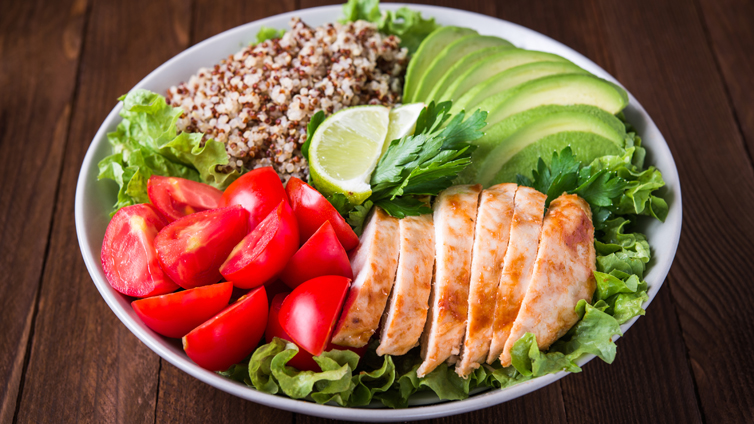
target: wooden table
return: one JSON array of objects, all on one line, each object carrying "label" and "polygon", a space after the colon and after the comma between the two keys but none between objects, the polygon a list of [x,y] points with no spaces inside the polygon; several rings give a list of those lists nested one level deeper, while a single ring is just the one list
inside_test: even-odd
[{"label": "wooden table", "polygon": [[[325,420],[264,407],[229,395],[188,376],[150,351],[121,324],[99,295],[84,266],[75,236],[73,199],[80,163],[97,129],[120,95],[166,60],[197,42],[238,25],[278,13],[325,4],[313,0],[239,1],[195,0],[25,0],[0,0],[0,323],[0,423],[55,422],[190,422],[317,423]],[[754,321],[752,317],[754,249],[754,101],[754,3],[749,0],[585,0],[528,2],[524,0],[440,2],[512,21],[553,37],[589,57],[621,81],[642,102],[667,139],[676,160],[683,186],[685,222],[680,246],[670,276],[647,313],[620,342],[616,363],[591,362],[584,371],[516,400],[481,411],[434,421],[450,423],[507,422],[754,422]]]}]

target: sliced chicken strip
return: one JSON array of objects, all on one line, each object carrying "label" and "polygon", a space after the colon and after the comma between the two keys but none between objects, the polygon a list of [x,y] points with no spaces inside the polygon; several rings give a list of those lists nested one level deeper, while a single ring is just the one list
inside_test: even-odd
[{"label": "sliced chicken strip", "polygon": [[474,232],[479,197],[482,185],[459,185],[447,189],[438,196],[433,207],[434,211],[436,258],[435,274],[430,302],[430,310],[421,343],[423,362],[417,370],[417,374],[420,378],[430,372],[452,355],[458,355],[466,327],[470,273]]},{"label": "sliced chicken strip", "polygon": [[364,347],[377,328],[384,309],[395,278],[399,252],[400,232],[398,219],[391,217],[380,208],[376,206],[360,239],[360,243],[351,255],[351,266],[355,277],[352,283],[339,320],[336,326],[332,340],[334,344],[350,347]]},{"label": "sliced chicken strip", "polygon": [[596,287],[593,273],[595,269],[594,229],[590,207],[587,202],[576,195],[564,194],[552,201],[544,220],[540,244],[530,284],[522,303],[520,311],[514,323],[500,359],[503,366],[508,366],[511,362],[510,350],[515,342],[528,332],[535,334],[539,349],[546,349],[569,330],[579,320],[574,308],[580,299],[590,301]]},{"label": "sliced chicken strip", "polygon": [[430,294],[435,254],[433,217],[430,213],[419,216],[409,216],[399,220],[400,234],[400,253],[395,281],[387,310],[383,316],[380,343],[376,350],[378,355],[403,355],[417,345],[425,325],[428,308],[428,299]]},{"label": "sliced chicken strip", "polygon": [[509,238],[511,223],[514,211],[514,198],[517,188],[517,184],[499,184],[482,191],[477,215],[472,258],[466,333],[460,362],[456,365],[456,372],[459,376],[466,377],[486,359],[492,337],[492,327],[495,310],[495,301]]},{"label": "sliced chicken strip", "polygon": [[493,363],[499,356],[503,349],[529,284],[536,257],[542,224],[546,196],[532,188],[522,186],[517,189],[515,196],[514,214],[511,222],[509,244],[505,255],[503,269],[496,297],[495,312],[493,327],[493,335],[487,358],[487,363]]}]

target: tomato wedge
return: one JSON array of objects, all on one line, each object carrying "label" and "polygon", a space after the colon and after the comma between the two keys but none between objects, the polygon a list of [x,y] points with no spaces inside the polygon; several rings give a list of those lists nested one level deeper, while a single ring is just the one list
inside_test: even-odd
[{"label": "tomato wedge", "polygon": [[359,242],[358,237],[350,226],[325,197],[315,189],[298,178],[292,177],[286,185],[286,192],[299,225],[300,244],[304,244],[326,221],[330,222],[340,242],[345,250],[349,251],[357,246]]},{"label": "tomato wedge", "polygon": [[235,286],[241,288],[251,288],[261,285],[277,276],[284,268],[286,264],[298,247],[298,233],[297,224],[290,207],[284,199],[274,211],[269,214],[262,222],[235,247],[220,268],[220,272],[228,281],[232,281]]},{"label": "tomato wedge", "polygon": [[132,307],[146,325],[159,334],[169,337],[180,338],[225,308],[229,302],[233,287],[231,283],[224,282],[169,294],[133,301]]},{"label": "tomato wedge", "polygon": [[280,275],[280,279],[284,281],[290,288],[294,288],[306,281],[323,275],[337,275],[352,279],[353,275],[348,255],[340,243],[331,224],[328,220],[321,226],[291,258],[283,271]]},{"label": "tomato wedge", "polygon": [[165,177],[157,175],[152,175],[147,182],[147,190],[150,201],[161,214],[170,222],[174,221],[189,214],[218,208],[223,192],[209,185],[177,177]]},{"label": "tomato wedge", "polygon": [[160,267],[158,261],[158,256],[155,249],[155,239],[159,232],[167,225],[166,221],[153,206],[146,204],[137,204],[120,209],[113,217],[106,230],[101,251],[101,260],[104,272],[109,283],[114,289],[123,294],[135,297],[144,297],[164,294],[172,292],[179,288]]},{"label": "tomato wedge", "polygon": [[242,206],[237,205],[229,207],[211,210],[197,213],[183,217],[166,226],[155,238],[155,244],[161,268],[178,284],[185,289],[216,283],[221,281],[220,266],[234,248],[247,234],[248,226],[248,213]]},{"label": "tomato wedge", "polygon": [[[276,337],[294,343],[292,337],[286,333],[280,324],[279,319],[279,312],[283,302],[288,293],[279,293],[273,297],[269,313],[265,335],[266,342],[269,343]],[[318,372],[322,370],[317,363],[313,360],[313,355],[303,349],[299,348],[299,352],[286,364],[301,371],[313,371]],[[342,350],[348,349],[356,353],[361,357],[366,351],[368,347],[357,348],[343,347],[334,345],[328,341],[327,345],[324,351],[330,351],[335,349]]]},{"label": "tomato wedge", "polygon": [[226,308],[190,332],[182,339],[184,350],[193,361],[204,368],[213,371],[223,371],[247,357],[256,347],[263,335],[267,323],[268,309],[267,297],[264,287],[259,287]]},{"label": "tomato wedge", "polygon": [[264,167],[249,171],[237,179],[227,187],[222,196],[219,207],[224,207],[238,204],[243,206],[249,213],[249,230],[253,230],[270,213],[287,197],[280,178],[272,167]]},{"label": "tomato wedge", "polygon": [[350,279],[339,276],[323,276],[308,281],[298,286],[284,300],[279,313],[280,326],[291,336],[296,344],[311,354],[316,356],[321,354],[330,339],[333,328],[338,318],[350,284]]}]

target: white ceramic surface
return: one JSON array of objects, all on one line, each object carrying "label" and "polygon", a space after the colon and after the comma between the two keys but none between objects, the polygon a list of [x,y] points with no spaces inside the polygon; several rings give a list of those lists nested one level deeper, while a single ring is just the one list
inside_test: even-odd
[{"label": "white ceramic surface", "polygon": [[[397,410],[369,408],[359,409],[317,404],[259,392],[199,367],[184,354],[178,341],[164,338],[151,331],[137,317],[130,306],[130,300],[113,290],[105,279],[100,261],[100,249],[112,205],[115,201],[117,191],[113,182],[97,181],[97,162],[111,152],[105,133],[114,130],[120,120],[118,115],[121,105],[117,104],[100,127],[89,148],[82,165],[77,185],[75,204],[76,229],[83,258],[97,288],[114,313],[138,338],[159,355],[182,370],[208,384],[234,395],[262,404],[299,413],[345,420],[379,422],[425,419],[462,413],[484,408],[516,398],[545,386],[565,376],[563,372],[539,378],[502,390],[491,390],[474,395],[463,401],[441,402],[427,394],[419,394],[408,409]],[[679,241],[682,217],[681,192],[676,167],[670,151],[661,133],[636,99],[630,94],[630,104],[624,113],[641,135],[648,152],[647,161],[660,169],[667,184],[664,195],[671,208],[665,224],[646,220],[644,230],[648,235],[654,254],[646,279],[650,286],[648,305],[656,295],[668,273]],[[188,79],[199,67],[211,65],[236,52],[253,39],[261,26],[287,28],[290,17],[298,16],[312,26],[334,21],[341,16],[341,6],[326,6],[278,15],[247,24],[222,33],[192,47],[163,64],[135,86],[163,93],[172,85]],[[616,82],[614,78],[588,59],[570,48],[539,33],[512,23],[483,15],[447,8],[418,5],[406,5],[436,19],[440,24],[472,27],[482,34],[503,37],[519,47],[559,54],[597,76]],[[620,326],[625,334],[638,317]],[[595,357],[589,354],[578,362],[581,366]],[[397,9],[402,4],[384,4],[383,9]],[[655,319],[649,309],[647,319]]]}]

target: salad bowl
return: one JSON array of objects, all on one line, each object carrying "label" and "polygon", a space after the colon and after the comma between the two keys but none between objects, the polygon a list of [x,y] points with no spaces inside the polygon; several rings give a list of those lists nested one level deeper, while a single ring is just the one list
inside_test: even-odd
[{"label": "salad bowl", "polygon": [[[466,400],[442,401],[426,391],[412,396],[409,408],[392,410],[380,408],[380,404],[374,403],[368,408],[349,408],[325,405],[263,393],[198,366],[187,357],[178,341],[165,338],[150,330],[137,316],[130,305],[131,299],[115,291],[107,282],[100,262],[100,248],[109,219],[109,213],[117,193],[115,185],[98,181],[98,162],[111,152],[106,133],[114,131],[119,121],[120,103],[109,114],[95,135],[84,159],[78,179],[75,203],[76,230],[83,258],[94,283],[108,305],[129,330],[158,355],[190,375],[225,392],[261,404],[294,412],[336,419],[375,422],[427,419],[462,413],[489,407],[521,396],[550,384],[568,375],[564,371],[533,379],[502,390],[490,390],[474,393]],[[653,258],[645,278],[649,285],[647,307],[657,294],[670,269],[679,242],[682,218],[681,191],[676,167],[671,153],[662,135],[640,103],[629,93],[630,103],[623,113],[641,137],[647,150],[647,162],[661,170],[666,184],[663,194],[669,205],[669,213],[664,223],[648,220],[640,222],[641,230],[647,235],[653,250]],[[163,93],[171,86],[187,79],[199,68],[209,66],[234,53],[253,39],[262,26],[284,29],[292,17],[299,17],[310,25],[319,25],[337,20],[341,15],[341,5],[295,11],[252,22],[219,34],[184,51],[156,69],[134,87]],[[509,22],[479,14],[448,8],[408,4],[385,4],[380,7],[390,11],[406,6],[436,20],[439,24],[465,26],[476,30],[481,34],[503,37],[518,47],[558,54],[597,76],[619,84],[613,77],[587,58],[557,41],[531,30]],[[635,317],[620,326],[624,334],[639,317]],[[595,355],[584,355],[577,363],[581,366],[593,359]]]}]

